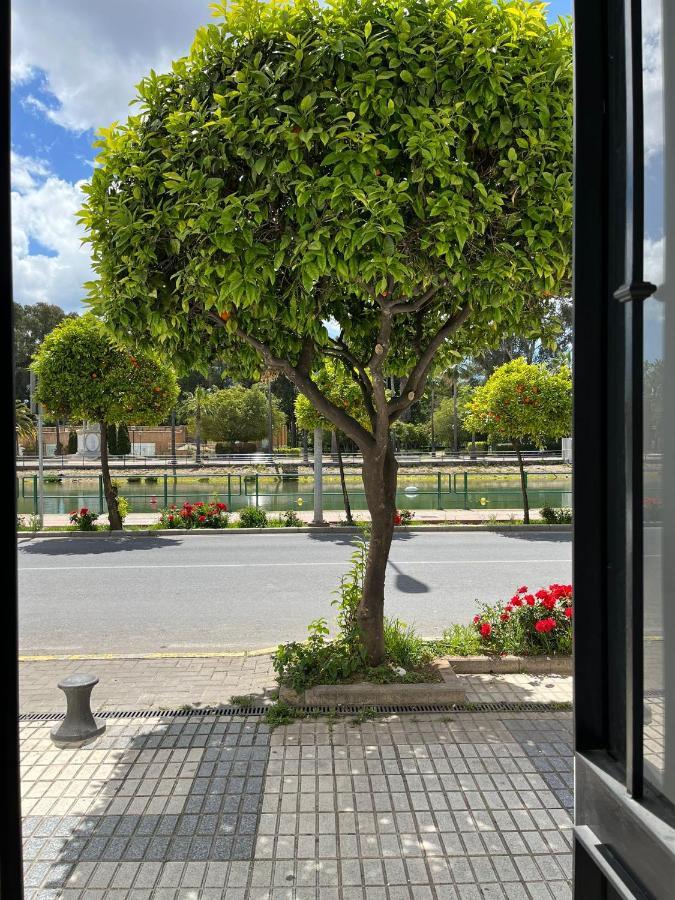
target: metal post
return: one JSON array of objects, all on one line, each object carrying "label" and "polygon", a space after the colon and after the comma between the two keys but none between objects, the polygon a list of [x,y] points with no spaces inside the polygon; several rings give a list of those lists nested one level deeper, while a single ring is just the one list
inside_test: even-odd
[{"label": "metal post", "polygon": [[163,476],[164,486],[164,509],[168,508],[168,474],[165,472]]},{"label": "metal post", "polygon": [[256,471],[255,478],[255,506],[258,507],[259,505],[259,475]]},{"label": "metal post", "polygon": [[463,473],[464,481],[464,508],[468,510],[469,509],[468,498],[468,474],[466,471]]},{"label": "metal post", "polygon": [[434,415],[435,401],[434,384],[432,379],[431,386],[431,393],[430,397],[431,405],[431,449],[432,457],[435,457],[436,453],[435,436],[435,422]]},{"label": "metal post", "polygon": [[273,407],[272,402],[271,379],[267,382],[268,392],[268,451],[272,456],[273,452]]},{"label": "metal post", "polygon": [[437,474],[437,491],[438,509],[440,510],[442,507],[442,485],[441,483],[442,475],[439,471]]},{"label": "metal post", "polygon": [[322,473],[322,444],[323,436],[321,427],[314,429],[314,498],[313,525],[320,525],[324,524],[323,518]]},{"label": "metal post", "polygon": [[44,469],[43,434],[43,408],[41,404],[36,404],[34,397],[36,382],[35,375],[31,370],[30,375],[30,398],[31,410],[37,413],[37,433],[38,455],[38,487],[37,508],[36,513],[39,518],[40,529],[44,527]]}]

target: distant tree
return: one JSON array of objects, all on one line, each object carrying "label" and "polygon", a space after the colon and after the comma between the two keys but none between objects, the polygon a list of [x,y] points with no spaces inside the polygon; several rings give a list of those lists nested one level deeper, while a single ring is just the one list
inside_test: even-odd
[{"label": "distant tree", "polygon": [[120,455],[129,455],[131,452],[131,445],[128,426],[125,424],[120,424],[117,429],[117,453]]},{"label": "distant tree", "polygon": [[457,422],[457,431],[458,443],[468,437],[464,423],[467,412],[467,406],[473,394],[473,388],[467,384],[458,384],[456,403],[454,396],[445,397],[441,400],[435,413],[435,428],[436,438],[439,443],[454,448],[455,424],[455,417]]},{"label": "distant tree", "polygon": [[101,441],[101,471],[111,530],[122,530],[122,524],[117,501],[117,493],[111,479],[108,457],[108,427],[123,421],[152,425],[165,418],[175,402],[179,390],[173,370],[145,353],[133,355],[114,342],[100,321],[90,313],[79,318],[65,320],[46,337],[35,356],[32,365],[38,380],[36,398],[55,416],[99,422]]},{"label": "distant tree", "polygon": [[516,451],[520,473],[525,523],[529,523],[529,505],[525,473],[521,449],[524,442],[531,442],[543,446],[546,440],[561,438],[569,434],[571,423],[572,401],[572,383],[570,371],[565,365],[551,372],[544,364],[530,364],[524,359],[515,359],[499,367],[483,385],[476,388],[469,404],[466,422],[468,428],[487,433],[492,437],[511,441]]},{"label": "distant tree", "polygon": [[187,393],[181,402],[179,409],[180,417],[184,420],[195,435],[196,452],[195,459],[198,466],[201,462],[201,451],[202,431],[203,409],[206,401],[212,390],[198,384],[191,393]]},{"label": "distant tree", "polygon": [[35,437],[35,424],[34,419],[27,404],[17,399],[16,398],[15,404],[16,452],[18,456],[19,440],[33,440]]},{"label": "distant tree", "polygon": [[13,307],[15,358],[15,384],[16,398],[25,401],[29,401],[29,384],[31,359],[44,339],[66,316],[64,310],[55,304],[39,303],[32,305],[24,305],[14,302]]},{"label": "distant tree", "polygon": [[112,423],[108,425],[107,432],[107,450],[109,455],[118,455],[117,426]]},{"label": "distant tree", "polygon": [[[262,440],[267,434],[268,426],[268,401],[266,389],[258,385],[250,388],[237,385],[232,387],[210,392],[203,399],[201,411],[201,428],[204,439],[222,442],[250,442]],[[278,408],[276,398],[273,398],[273,424],[276,429],[284,423],[284,417]]]},{"label": "distant tree", "polygon": [[73,430],[69,431],[67,447],[67,453],[71,455],[77,453],[78,445],[77,433]]},{"label": "distant tree", "polygon": [[392,432],[395,437],[397,448],[405,450],[427,448],[430,442],[430,424],[427,422],[418,424],[398,421],[392,427]]}]

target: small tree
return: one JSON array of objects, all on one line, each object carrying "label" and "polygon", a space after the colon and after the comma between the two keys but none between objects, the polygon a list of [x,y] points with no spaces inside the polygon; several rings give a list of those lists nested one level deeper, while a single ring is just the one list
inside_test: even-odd
[{"label": "small tree", "polygon": [[468,414],[465,421],[466,426],[513,443],[517,456],[520,474],[525,524],[529,523],[529,505],[525,472],[522,454],[522,443],[532,442],[541,446],[548,440],[561,438],[570,433],[572,402],[572,383],[570,371],[565,365],[552,372],[542,364],[528,364],[522,357],[507,363],[496,370],[484,385],[477,387],[468,406]]},{"label": "small tree", "polygon": [[205,402],[209,396],[210,392],[205,386],[197,385],[192,393],[187,393],[181,404],[181,415],[187,419],[189,425],[195,436],[196,449],[195,460],[198,466],[201,462],[202,419]]},{"label": "small tree", "polygon": [[67,448],[67,452],[70,456],[77,453],[78,445],[77,433],[73,430],[69,431]]},{"label": "small tree", "polygon": [[109,455],[117,455],[119,451],[118,450],[117,426],[114,424],[109,424],[107,428],[107,451]]},{"label": "small tree", "polygon": [[[268,434],[268,399],[266,391],[260,385],[249,388],[237,385],[232,387],[210,392],[202,401],[201,416],[201,432],[206,439],[221,442],[230,442],[241,441],[248,442],[259,441]],[[273,398],[273,424],[275,428],[283,424],[284,417],[277,407],[276,398]]]},{"label": "small tree", "polygon": [[111,530],[122,530],[122,523],[117,502],[117,493],[111,479],[108,457],[108,428],[122,420],[145,424],[155,424],[166,418],[178,394],[178,387],[173,370],[146,354],[132,355],[114,342],[100,321],[90,314],[66,320],[48,335],[35,356],[31,367],[38,377],[37,398],[53,415],[99,422],[101,445],[101,471]]},{"label": "small tree", "polygon": [[[303,0],[281,4],[243,0],[228,9],[218,4],[224,22],[199,30],[188,58],[176,61],[168,74],[151,73],[139,86],[139,112],[122,125],[104,130],[83,213],[99,281],[91,285],[90,301],[121,337],[163,342],[186,366],[206,368],[220,358],[237,378],[255,379],[268,367],[285,375],[319,412],[358,445],[363,455],[362,477],[373,526],[358,618],[369,662],[379,665],[384,655],[384,584],[394,525],[397,472],[390,427],[422,396],[431,366],[456,362],[511,333],[542,338],[542,296],[556,294],[569,277],[571,233],[571,30],[568,22],[547,23],[543,4],[514,0],[338,0],[326,5]],[[315,381],[327,358],[337,359],[361,391],[369,428],[330,400]],[[398,375],[400,392],[387,396],[388,376]]]},{"label": "small tree", "polygon": [[131,445],[128,427],[126,424],[120,424],[117,429],[117,454],[125,456],[131,454]]}]

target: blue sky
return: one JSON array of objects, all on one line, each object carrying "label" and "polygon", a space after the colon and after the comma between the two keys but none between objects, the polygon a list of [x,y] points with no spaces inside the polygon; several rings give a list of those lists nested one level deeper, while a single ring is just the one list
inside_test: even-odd
[{"label": "blue sky", "polygon": [[[90,177],[95,152],[92,146],[95,128],[125,117],[134,86],[151,67],[159,71],[167,69],[172,59],[187,52],[197,26],[210,20],[209,0],[59,0],[56,7],[52,0],[13,0],[12,116],[14,257],[14,298],[21,303],[52,302],[70,310],[80,309],[84,291],[81,284],[91,277],[87,247],[82,245],[75,214],[81,202],[81,183]],[[571,13],[572,0],[550,0],[549,17]]]}]

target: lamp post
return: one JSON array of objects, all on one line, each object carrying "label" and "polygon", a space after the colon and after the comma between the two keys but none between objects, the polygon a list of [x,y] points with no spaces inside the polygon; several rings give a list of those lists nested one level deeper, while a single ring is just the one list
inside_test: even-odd
[{"label": "lamp post", "polygon": [[36,403],[34,396],[36,385],[36,379],[35,375],[31,370],[30,375],[30,404],[32,413],[37,414],[37,434],[38,456],[38,514],[40,529],[44,527],[44,465],[43,442],[43,408],[41,404]]}]

